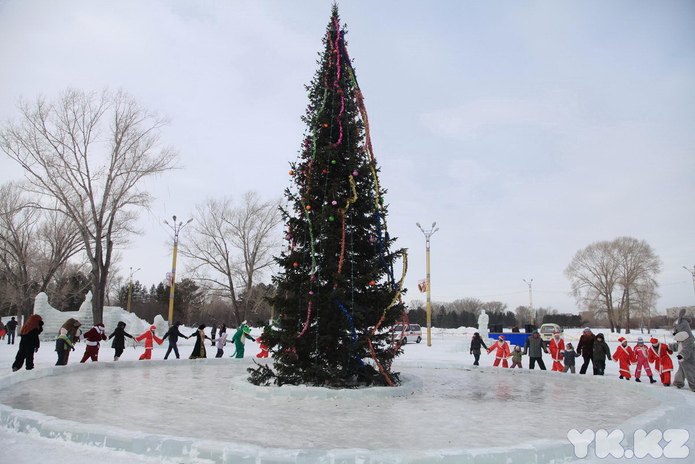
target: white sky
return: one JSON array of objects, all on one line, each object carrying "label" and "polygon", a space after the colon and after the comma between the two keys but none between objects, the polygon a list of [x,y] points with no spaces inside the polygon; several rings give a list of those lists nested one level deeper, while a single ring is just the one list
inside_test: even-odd
[{"label": "white sky", "polygon": [[[695,219],[692,205],[695,194],[695,27],[695,4],[689,1],[483,2],[472,1],[344,0],[340,5],[341,19],[348,27],[348,46],[366,102],[375,153],[389,206],[388,230],[410,254],[406,301],[424,298],[415,285],[425,274],[425,239],[414,223],[428,225],[435,221],[440,229],[431,239],[432,300],[445,301],[468,297],[507,302],[510,310],[529,303],[527,280],[533,279],[533,305],[577,312],[563,271],[577,251],[596,241],[625,236],[646,240],[663,260],[659,308],[695,304],[691,275],[681,266],[695,266]],[[160,177],[151,186],[157,198],[150,213],[143,214],[138,245],[122,253],[121,274],[141,267],[134,277],[148,286],[162,280],[171,266],[171,233],[161,222],[175,214],[184,221],[205,197],[235,196],[254,189],[265,199],[278,198],[289,184],[288,163],[296,158],[305,128],[300,119],[308,102],[304,87],[313,77],[332,2],[328,0],[184,1],[70,1],[0,0],[0,121],[16,115],[16,100],[21,96],[31,99],[40,93],[53,97],[70,85],[88,90],[123,87],[149,107],[173,119],[162,139],[180,151],[182,169]],[[7,158],[0,158],[0,182],[21,178],[21,171]],[[185,278],[185,262],[180,260],[178,278]]]}]

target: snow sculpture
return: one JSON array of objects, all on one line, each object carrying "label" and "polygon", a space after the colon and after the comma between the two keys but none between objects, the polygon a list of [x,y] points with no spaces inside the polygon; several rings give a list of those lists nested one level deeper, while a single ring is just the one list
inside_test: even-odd
[{"label": "snow sculpture", "polygon": [[484,339],[488,338],[488,333],[489,335],[488,329],[489,317],[485,311],[481,311],[481,312],[478,318],[478,331],[480,336]]}]

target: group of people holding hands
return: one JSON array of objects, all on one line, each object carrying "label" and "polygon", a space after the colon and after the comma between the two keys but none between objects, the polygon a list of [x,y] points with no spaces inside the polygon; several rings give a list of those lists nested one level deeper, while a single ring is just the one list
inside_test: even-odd
[{"label": "group of people holding hands", "polygon": [[517,344],[512,348],[502,335],[488,348],[477,331],[473,336],[470,347],[470,354],[474,355],[474,365],[479,365],[481,348],[486,349],[488,354],[495,353],[494,366],[510,367],[508,361],[511,357],[511,368],[521,368],[522,355],[529,355],[529,369],[533,369],[537,363],[541,370],[546,370],[542,355],[550,353],[552,360],[552,371],[575,373],[576,358],[584,358],[579,373],[585,375],[591,363],[594,375],[604,375],[607,360],[612,360],[619,363],[620,379],[630,380],[632,376],[631,366],[636,365],[634,373],[635,380],[639,383],[643,369],[652,384],[658,381],[653,378],[651,363],[658,374],[663,385],[667,386],[671,385],[671,373],[673,369],[673,363],[670,357],[673,353],[672,347],[652,337],[647,346],[642,337],[638,337],[636,346],[631,347],[623,336],[617,340],[620,344],[612,355],[603,333],[594,334],[588,327],[583,330],[575,350],[573,343],[565,343],[560,332],[555,332],[550,341],[544,341],[537,330],[527,338],[523,348]]},{"label": "group of people holding hands", "polygon": [[[180,332],[181,323],[177,321],[171,326],[163,337],[159,338],[156,333],[157,329],[154,325],[137,337],[126,332],[126,323],[122,321],[118,322],[116,329],[107,337],[104,323],[98,323],[83,334],[81,330],[82,323],[71,317],[61,327],[55,343],[57,358],[56,366],[67,365],[71,352],[75,350],[75,344],[83,340],[86,346],[81,364],[90,359],[94,362],[98,361],[99,350],[101,342],[113,339],[111,346],[114,350],[114,361],[118,361],[126,347],[126,338],[132,339],[135,347],[135,342],[144,342],[145,351],[138,360],[147,360],[152,358],[152,352],[155,343],[161,344],[168,339],[169,345],[164,357],[165,361],[173,351],[176,358],[180,358],[177,344],[179,339],[195,337],[196,341],[189,359],[207,358],[205,340],[209,340],[217,349],[216,358],[222,358],[227,341],[226,324],[220,324],[212,329],[212,336],[205,335],[205,324],[200,325],[195,332],[187,336]],[[40,347],[40,335],[43,331],[44,323],[40,315],[34,314],[29,317],[19,332],[20,341],[18,352],[12,367],[14,372],[26,365],[27,370],[34,369],[34,355]],[[236,347],[233,357],[244,358],[245,346],[246,339],[255,340],[250,334],[251,329],[244,321],[236,331],[231,341]]]}]

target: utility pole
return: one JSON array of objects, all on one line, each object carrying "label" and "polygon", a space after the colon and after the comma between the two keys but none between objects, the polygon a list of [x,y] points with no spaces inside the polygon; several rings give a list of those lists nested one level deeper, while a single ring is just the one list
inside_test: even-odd
[{"label": "utility pole", "polygon": [[528,284],[529,291],[530,305],[529,309],[531,317],[531,325],[535,327],[535,313],[533,309],[532,289],[532,285],[533,279],[530,279],[530,281],[526,281],[525,279],[521,279]]},{"label": "utility pole", "polygon": [[129,284],[128,290],[127,307],[127,312],[131,313],[131,301],[132,297],[133,281],[133,277],[134,273],[138,272],[141,268],[136,269],[134,272],[132,267],[130,267]]},{"label": "utility pole", "polygon": [[431,287],[430,264],[430,237],[440,229],[435,229],[436,223],[435,221],[429,230],[424,230],[419,223],[416,223],[417,227],[422,231],[426,239],[426,274],[427,296],[426,310],[427,318],[427,346],[431,348],[431,322],[432,318],[431,301]]},{"label": "utility pole", "polygon": [[693,282],[693,286],[695,291],[695,264],[693,267],[693,270],[691,270],[685,266],[682,267],[692,274]]},{"label": "utility pole", "polygon": [[173,316],[175,292],[176,272],[177,255],[178,245],[178,238],[180,230],[194,220],[191,218],[185,223],[182,222],[176,223],[177,219],[175,215],[172,217],[173,221],[173,225],[168,223],[165,219],[164,223],[171,228],[174,233],[174,239],[173,252],[172,267],[170,283],[170,290],[169,305],[168,320],[169,326],[173,326]]}]

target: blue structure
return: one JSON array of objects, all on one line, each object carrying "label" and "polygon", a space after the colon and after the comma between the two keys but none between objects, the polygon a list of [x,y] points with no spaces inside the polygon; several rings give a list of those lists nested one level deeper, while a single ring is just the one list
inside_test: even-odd
[{"label": "blue structure", "polygon": [[526,339],[530,337],[533,334],[529,333],[509,332],[503,333],[489,333],[488,337],[492,339],[498,339],[500,335],[504,335],[506,341],[508,341],[512,345],[518,345],[522,347],[525,345]]}]

